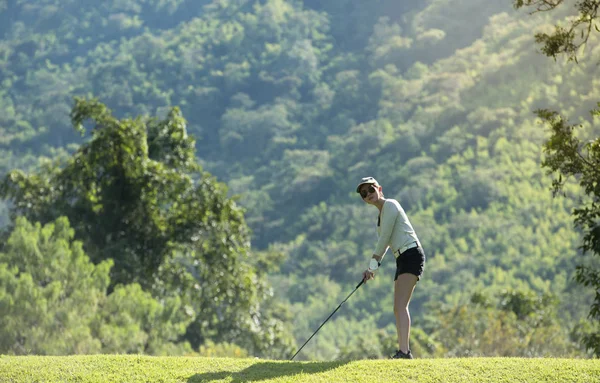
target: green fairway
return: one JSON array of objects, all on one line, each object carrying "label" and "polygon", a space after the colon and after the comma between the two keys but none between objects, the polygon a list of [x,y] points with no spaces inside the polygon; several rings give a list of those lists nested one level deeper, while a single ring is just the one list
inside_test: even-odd
[{"label": "green fairway", "polygon": [[600,382],[600,360],[568,359],[471,358],[463,359],[377,360],[369,360],[342,362],[294,362],[245,359],[179,357],[114,356],[103,355],[97,356],[41,357],[34,356],[24,357],[0,356],[0,382],[184,382],[188,383],[211,382],[403,382],[577,382],[583,383]]}]

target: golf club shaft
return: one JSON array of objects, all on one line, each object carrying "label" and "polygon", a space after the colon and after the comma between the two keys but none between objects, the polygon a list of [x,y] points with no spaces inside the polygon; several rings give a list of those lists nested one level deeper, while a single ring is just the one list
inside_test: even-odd
[{"label": "golf club shaft", "polygon": [[350,297],[364,282],[364,278],[347,297],[338,306],[327,318],[319,327],[308,339],[292,357],[290,361],[294,359],[295,357],[304,347],[316,334],[323,326],[337,311]]}]

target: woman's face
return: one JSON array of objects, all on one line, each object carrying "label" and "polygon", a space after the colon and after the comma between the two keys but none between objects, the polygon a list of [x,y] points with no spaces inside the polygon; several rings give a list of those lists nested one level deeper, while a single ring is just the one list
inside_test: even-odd
[{"label": "woman's face", "polygon": [[369,204],[373,204],[378,201],[381,197],[381,186],[377,185],[369,184],[365,184],[360,187],[359,192],[363,200],[364,201]]}]

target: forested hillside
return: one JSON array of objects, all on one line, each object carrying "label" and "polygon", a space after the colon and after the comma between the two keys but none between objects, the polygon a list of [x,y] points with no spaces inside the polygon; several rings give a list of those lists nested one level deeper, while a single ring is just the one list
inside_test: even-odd
[{"label": "forested hillside", "polygon": [[[69,120],[75,96],[94,97],[109,107],[116,118],[148,116],[169,121],[176,105],[185,119],[185,131],[195,138],[195,155],[203,170],[217,177],[245,210],[252,252],[258,257],[281,260],[278,268],[255,273],[273,287],[259,293],[281,305],[281,312],[269,314],[284,322],[299,346],[360,280],[375,244],[376,210],[366,207],[354,190],[360,177],[373,176],[382,183],[385,196],[400,200],[423,243],[428,262],[411,304],[414,353],[419,356],[543,356],[586,355],[578,343],[593,293],[574,283],[575,265],[587,260],[579,253],[580,234],[574,229],[570,215],[582,193],[573,184],[567,187],[567,199],[552,199],[551,180],[540,166],[545,131],[533,112],[540,108],[556,109],[584,127],[581,134],[593,137],[600,134],[589,113],[600,99],[597,61],[600,51],[597,35],[591,35],[586,59],[573,66],[539,55],[533,36],[569,14],[532,14],[513,10],[511,1],[461,0],[286,1],[282,0],[110,0],[102,2],[0,0],[0,174],[19,168],[26,173],[40,170],[41,160],[67,158],[92,139],[90,134],[79,135]],[[381,357],[392,351],[395,337],[392,297],[393,259],[388,255],[376,280],[361,288],[298,357],[308,359]],[[195,346],[236,343],[236,330],[199,316],[174,323],[188,331],[170,329],[168,341],[188,340]],[[260,356],[289,357],[294,346],[282,346],[269,351],[256,345],[269,336],[262,338],[239,345]],[[2,204],[0,222],[11,232],[10,198]],[[216,325],[195,338],[190,323],[202,327],[206,321]],[[197,278],[200,290],[209,288],[211,278]],[[173,291],[161,295],[147,288],[154,298],[178,295]],[[87,243],[82,230],[73,237]],[[113,324],[90,324],[92,330]],[[170,343],[155,353],[171,351]],[[36,231],[22,220],[20,226]]]}]

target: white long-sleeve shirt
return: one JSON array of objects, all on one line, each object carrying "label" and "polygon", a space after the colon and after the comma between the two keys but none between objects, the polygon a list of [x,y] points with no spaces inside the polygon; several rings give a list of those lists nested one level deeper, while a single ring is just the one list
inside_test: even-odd
[{"label": "white long-sleeve shirt", "polygon": [[397,251],[414,242],[419,242],[418,238],[405,212],[397,200],[391,199],[386,199],[381,212],[379,222],[377,229],[378,237],[378,241],[375,249],[374,254],[383,257],[390,246],[396,257],[398,256]]}]

